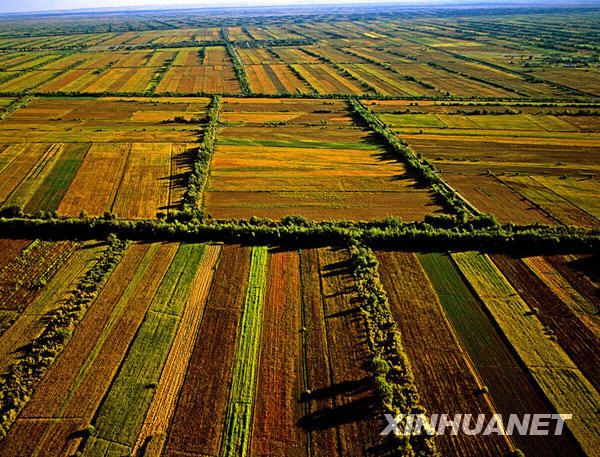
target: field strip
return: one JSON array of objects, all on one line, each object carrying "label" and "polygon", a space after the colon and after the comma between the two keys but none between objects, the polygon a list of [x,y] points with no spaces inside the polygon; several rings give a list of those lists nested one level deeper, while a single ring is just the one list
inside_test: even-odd
[{"label": "field strip", "polygon": [[[321,282],[319,270],[319,258],[317,249],[303,249],[300,254],[300,260],[302,291],[302,304],[304,316],[305,336],[304,347],[306,390],[312,392],[326,391],[332,383],[331,365],[326,334]],[[324,457],[340,455],[339,433],[336,426],[308,429],[310,442],[309,455],[316,457]],[[317,395],[307,397],[305,409],[307,417],[320,412],[334,409],[334,396],[323,396]]]},{"label": "field strip", "polygon": [[[49,386],[50,403],[55,405],[53,409],[42,404],[41,409],[47,414],[56,417],[80,417],[90,423],[113,379],[144,316],[165,272],[175,254],[176,244],[159,244],[155,249],[149,248],[138,269],[143,271],[135,289],[124,303],[117,298],[116,309],[109,306],[112,320],[108,324],[96,340],[79,342],[87,346],[83,349],[89,354],[85,361],[79,361],[83,356],[79,353],[69,355],[78,357],[76,364],[80,369],[75,371],[72,365],[63,365],[56,375],[73,378],[67,390],[62,384]],[[46,442],[63,441],[76,449],[84,435],[77,434],[78,430],[73,430],[59,437],[54,427],[49,427],[38,440],[38,452],[42,452],[46,446]],[[98,325],[94,322],[88,322],[87,331],[95,331],[90,326]],[[58,399],[51,395],[57,388],[59,392]],[[91,311],[103,312],[95,305]],[[110,331],[103,331],[108,327]]]},{"label": "field strip", "polygon": [[543,326],[535,316],[530,315],[529,308],[486,255],[473,252],[452,254],[454,261],[477,293],[491,315],[523,362],[529,369],[534,378],[557,412],[567,414],[573,414],[573,419],[566,424],[584,451],[592,456],[600,446],[600,431],[595,425],[600,404],[600,396],[575,366],[572,361],[560,346],[545,335]]},{"label": "field strip", "polygon": [[[532,176],[531,179],[532,179],[541,186],[546,189],[552,194],[557,196],[560,199],[564,200],[576,208],[595,220],[600,221],[597,216],[598,215],[592,214],[598,210],[594,206],[596,205],[591,205],[586,208],[582,207],[578,202],[571,198],[560,193],[555,189],[538,177]],[[596,211],[592,210],[596,209]]]},{"label": "field strip", "polygon": [[[557,293],[530,270],[523,260],[507,255],[495,254],[490,256],[497,267],[519,293],[532,310],[536,309],[540,320],[557,338],[558,342],[596,389],[600,390],[600,368],[595,359],[596,354],[600,353],[600,338],[584,325],[574,311],[562,300],[558,297]],[[556,270],[553,274],[559,274]]]},{"label": "field strip", "polygon": [[[244,302],[249,276],[251,249],[237,245],[224,245],[221,254],[202,319],[195,341],[193,351],[167,437],[165,456],[196,455],[218,455],[228,404],[239,322]],[[236,278],[234,283],[230,278]]]},{"label": "field strip", "polygon": [[[437,253],[418,254],[418,258],[431,282],[438,296],[444,312],[483,383],[489,390],[489,394],[498,413],[504,415],[513,414],[550,413],[554,412],[546,399],[542,397],[527,371],[518,361],[502,335],[483,309],[478,299],[467,286],[449,255]],[[537,436],[513,434],[511,438],[516,446],[527,455],[552,455],[558,446],[564,456],[576,456],[580,455],[571,438],[564,434],[560,436]]]},{"label": "field strip", "polygon": [[25,212],[32,214],[39,210],[50,211],[56,210],[74,178],[91,146],[91,143],[76,143],[74,144],[64,144],[62,153],[52,168],[44,179],[39,185],[25,208]]},{"label": "field strip", "polygon": [[260,349],[261,328],[266,284],[268,253],[267,247],[253,247],[252,252],[249,280],[236,348],[233,370],[233,381],[220,455],[224,456],[245,456],[250,454],[250,443],[256,379],[258,370]]},{"label": "field strip", "polygon": [[18,156],[25,151],[29,144],[13,144],[7,146],[0,154],[0,176],[4,170],[9,167]]},{"label": "field strip", "polygon": [[600,320],[598,307],[593,303],[587,300],[558,272],[549,264],[545,257],[527,257],[522,260],[532,273],[558,296],[561,301],[593,332],[596,337],[600,337]]},{"label": "field strip", "polygon": [[316,391],[312,395],[329,395],[333,398],[334,410],[317,413],[314,419],[325,424],[336,424],[340,440],[340,455],[368,455],[368,446],[381,441],[378,433],[385,427],[383,415],[375,413],[378,403],[371,373],[366,364],[372,355],[367,340],[367,324],[359,303],[359,299],[354,278],[351,271],[350,255],[347,248],[330,248],[318,248],[319,267],[322,291],[322,301],[328,350],[331,367],[331,383],[325,391]]},{"label": "field strip", "polygon": [[161,455],[171,418],[175,410],[178,396],[184,381],[188,365],[193,351],[196,335],[202,321],[202,317],[222,247],[218,245],[208,245],[196,274],[189,299],[182,316],[179,329],[174,341],[151,404],[132,452],[135,456],[142,447],[144,447],[144,455]]},{"label": "field strip", "polygon": [[[452,416],[457,413],[484,414],[488,417],[497,412],[489,396],[476,394],[484,385],[477,374],[468,355],[463,349],[423,268],[415,254],[382,251],[377,253],[379,261],[381,279],[388,296],[393,316],[401,331],[402,341],[408,355],[421,401],[429,413],[438,413],[442,411]],[[436,444],[442,455],[467,455],[488,456],[507,455],[512,449],[510,438],[505,436],[459,435],[443,435],[436,438]]]},{"label": "field strip", "polygon": [[300,273],[298,252],[293,250],[271,252],[268,271],[260,348],[260,365],[258,371],[252,429],[251,455],[265,455],[300,456],[307,455],[307,434],[303,428],[298,426],[304,415],[304,403],[299,401],[304,391],[301,360],[302,352]]},{"label": "field strip", "polygon": [[97,432],[84,443],[82,455],[96,456],[104,453],[115,454],[121,451],[124,445],[130,450],[134,445],[148,409],[150,405],[165,362],[169,353],[179,325],[181,315],[189,297],[194,278],[205,248],[204,244],[181,244],[154,296],[148,312],[138,329],[134,338],[105,398],[96,413],[94,423]]},{"label": "field strip", "polygon": [[56,273],[51,278],[48,283],[25,309],[21,316],[0,336],[0,373],[4,373],[8,366],[13,362],[16,355],[14,349],[19,348],[36,338],[43,327],[43,319],[47,313],[56,308],[60,307],[60,302],[69,292],[83,274],[89,270],[101,249],[92,247],[80,247],[67,261],[63,262]]}]

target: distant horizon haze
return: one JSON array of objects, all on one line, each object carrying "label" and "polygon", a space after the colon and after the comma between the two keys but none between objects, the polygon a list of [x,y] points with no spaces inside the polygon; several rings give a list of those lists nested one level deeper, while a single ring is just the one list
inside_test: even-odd
[{"label": "distant horizon haze", "polygon": [[[318,6],[324,4],[317,0],[220,0],[216,3],[208,0],[129,0],[125,2],[117,0],[4,0],[0,2],[0,14],[17,13],[64,12],[71,11],[113,9],[128,10],[158,8],[162,9],[193,8],[242,7],[295,6]],[[528,5],[582,3],[600,3],[599,1],[587,0],[570,2],[562,0],[535,1],[517,0],[500,1],[496,0],[399,0],[395,1],[377,0],[331,0],[326,4],[362,4],[395,3],[399,5],[421,6],[447,4],[470,4],[474,3],[483,4],[519,4]]]}]

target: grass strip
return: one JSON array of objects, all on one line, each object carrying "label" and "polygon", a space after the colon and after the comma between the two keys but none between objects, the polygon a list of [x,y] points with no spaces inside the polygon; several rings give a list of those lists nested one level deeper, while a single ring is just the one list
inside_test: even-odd
[{"label": "grass strip", "polygon": [[263,307],[266,289],[268,248],[264,247],[253,247],[252,253],[248,287],[246,293],[243,313],[236,348],[233,372],[233,381],[220,456],[247,456],[250,452],[250,438],[256,379],[258,370]]},{"label": "grass strip", "polygon": [[150,306],[149,310],[136,335],[107,395],[97,413],[91,434],[83,445],[83,455],[101,455],[100,450],[106,448],[110,452],[120,452],[124,446],[131,450],[135,443],[148,409],[151,403],[167,357],[176,334],[181,316],[191,290],[195,274],[205,250],[205,244],[183,244],[179,248]]}]

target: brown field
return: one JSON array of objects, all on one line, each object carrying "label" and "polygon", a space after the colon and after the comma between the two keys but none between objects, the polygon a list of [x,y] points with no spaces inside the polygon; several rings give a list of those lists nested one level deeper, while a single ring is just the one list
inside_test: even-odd
[{"label": "brown field", "polygon": [[500,223],[514,222],[520,224],[532,224],[536,223],[549,224],[556,223],[554,219],[516,192],[506,186],[494,176],[444,173],[444,179],[466,199],[480,211],[486,213],[493,214]]},{"label": "brown field", "polygon": [[[3,120],[0,135],[14,144],[8,144],[0,156],[0,175],[3,179],[0,189],[0,201],[5,206],[18,205],[28,210],[56,210],[63,215],[78,216],[82,210],[93,216],[100,216],[106,211],[113,211],[124,218],[154,218],[158,212],[168,213],[181,207],[183,195],[192,164],[194,143],[201,139],[198,134],[202,124],[196,124],[192,129],[188,124],[173,122],[177,115],[188,120],[205,118],[206,99],[138,99],[122,100],[114,98],[91,100],[40,98]],[[55,144],[41,143],[46,139],[57,140]]]},{"label": "brown field", "polygon": [[82,437],[75,432],[81,431],[81,425],[89,422],[103,397],[140,322],[159,283],[175,252],[174,245],[148,247],[140,244],[132,247],[78,327],[70,343],[38,387],[39,394],[34,397],[20,416],[0,452],[10,452],[12,446],[23,447],[23,437],[27,437],[28,454],[40,453],[44,455],[49,446],[61,445],[62,453],[53,455],[68,455],[76,450]]},{"label": "brown field", "polygon": [[[445,180],[481,211],[493,214],[501,222],[560,224],[570,224],[593,228],[599,226],[600,215],[595,202],[600,186],[596,178],[600,170],[596,159],[600,138],[589,130],[598,124],[597,116],[557,116],[553,114],[568,111],[568,105],[562,107],[513,104],[470,105],[442,103],[431,101],[418,102],[409,105],[401,101],[367,101],[366,105],[374,111],[419,153],[435,164]],[[587,119],[587,129],[580,128],[574,120],[579,117]]]},{"label": "brown field", "polygon": [[232,62],[224,47],[207,47],[203,49],[204,55],[203,62],[199,58],[200,49],[186,50],[179,51],[177,58],[156,89],[156,93],[184,93],[188,94],[199,93],[239,93],[241,89],[234,70]]},{"label": "brown field", "polygon": [[[419,188],[406,172],[402,164],[388,154],[363,130],[348,124],[353,119],[342,103],[331,104],[323,101],[323,109],[316,109],[306,112],[307,100],[290,102],[289,106],[278,101],[252,100],[246,104],[237,99],[225,99],[222,122],[236,122],[235,126],[225,127],[221,133],[216,152],[212,160],[208,188],[205,194],[206,211],[214,218],[248,218],[252,216],[278,218],[292,214],[303,215],[311,219],[373,219],[393,215],[409,220],[418,220],[441,209],[433,202],[430,190]],[[259,122],[285,122],[281,127],[273,127]]]},{"label": "brown field", "polygon": [[[443,411],[451,415],[464,411],[488,416],[496,412],[493,404],[484,396],[476,394],[483,384],[475,372],[469,357],[462,348],[457,337],[447,319],[437,296],[430,282],[414,254],[395,252],[378,252],[379,267],[383,285],[388,295],[391,309],[402,336],[403,344],[406,350],[411,364],[422,403],[430,413]],[[445,455],[463,455],[494,456],[508,453],[512,446],[507,437],[473,435],[441,435],[437,440],[438,450]]]},{"label": "brown field", "polygon": [[21,240],[2,240],[1,244],[4,249],[0,277],[0,313],[7,318],[0,321],[0,373],[4,374],[10,365],[15,361],[20,349],[36,338],[43,327],[45,315],[60,306],[60,301],[67,296],[70,290],[87,270],[103,248],[91,243],[29,241]]},{"label": "brown field", "polygon": [[594,354],[600,350],[600,335],[596,334],[587,327],[570,307],[566,305],[548,285],[542,281],[519,259],[503,255],[493,255],[492,259],[496,265],[530,307],[539,310],[539,318],[556,337],[558,342],[594,387],[598,390],[600,386],[600,368],[594,361]]},{"label": "brown field", "polygon": [[172,152],[172,144],[139,144],[133,143],[127,155],[127,160],[114,202],[111,209],[114,213],[126,218],[151,218],[155,217],[157,210],[167,212],[169,208],[169,198]]}]

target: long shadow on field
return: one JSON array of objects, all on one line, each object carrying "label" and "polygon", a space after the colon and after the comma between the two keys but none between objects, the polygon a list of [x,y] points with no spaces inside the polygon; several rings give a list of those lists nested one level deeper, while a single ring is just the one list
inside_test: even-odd
[{"label": "long shadow on field", "polygon": [[321,430],[341,425],[360,421],[373,416],[377,411],[377,404],[375,395],[370,396],[355,400],[337,407],[320,409],[301,418],[298,424],[307,432]]},{"label": "long shadow on field", "polygon": [[352,265],[350,259],[345,260],[329,264],[322,267],[322,272],[323,270],[322,276],[327,277],[342,275],[346,274],[347,275],[352,275]]},{"label": "long shadow on field", "polygon": [[300,400],[303,401],[320,399],[324,399],[344,394],[352,394],[354,395],[367,392],[372,388],[372,380],[369,376],[359,380],[343,381],[336,384],[325,387],[313,391],[308,395],[306,395]]},{"label": "long shadow on field", "polygon": [[[600,263],[600,255],[592,255],[590,256],[586,256],[582,258],[571,261],[568,263],[568,267],[577,273],[585,275],[592,279],[595,282],[600,282],[600,269],[597,268]],[[600,295],[600,290],[597,290],[597,295]]]},{"label": "long shadow on field", "polygon": [[[425,189],[430,187],[415,180],[414,174],[407,170],[405,173],[394,175],[389,178],[390,181],[410,181],[410,185],[406,186],[414,189]],[[377,159],[377,160],[388,163],[395,163],[404,166],[402,161],[398,157],[396,153],[388,149],[371,155]]]}]

